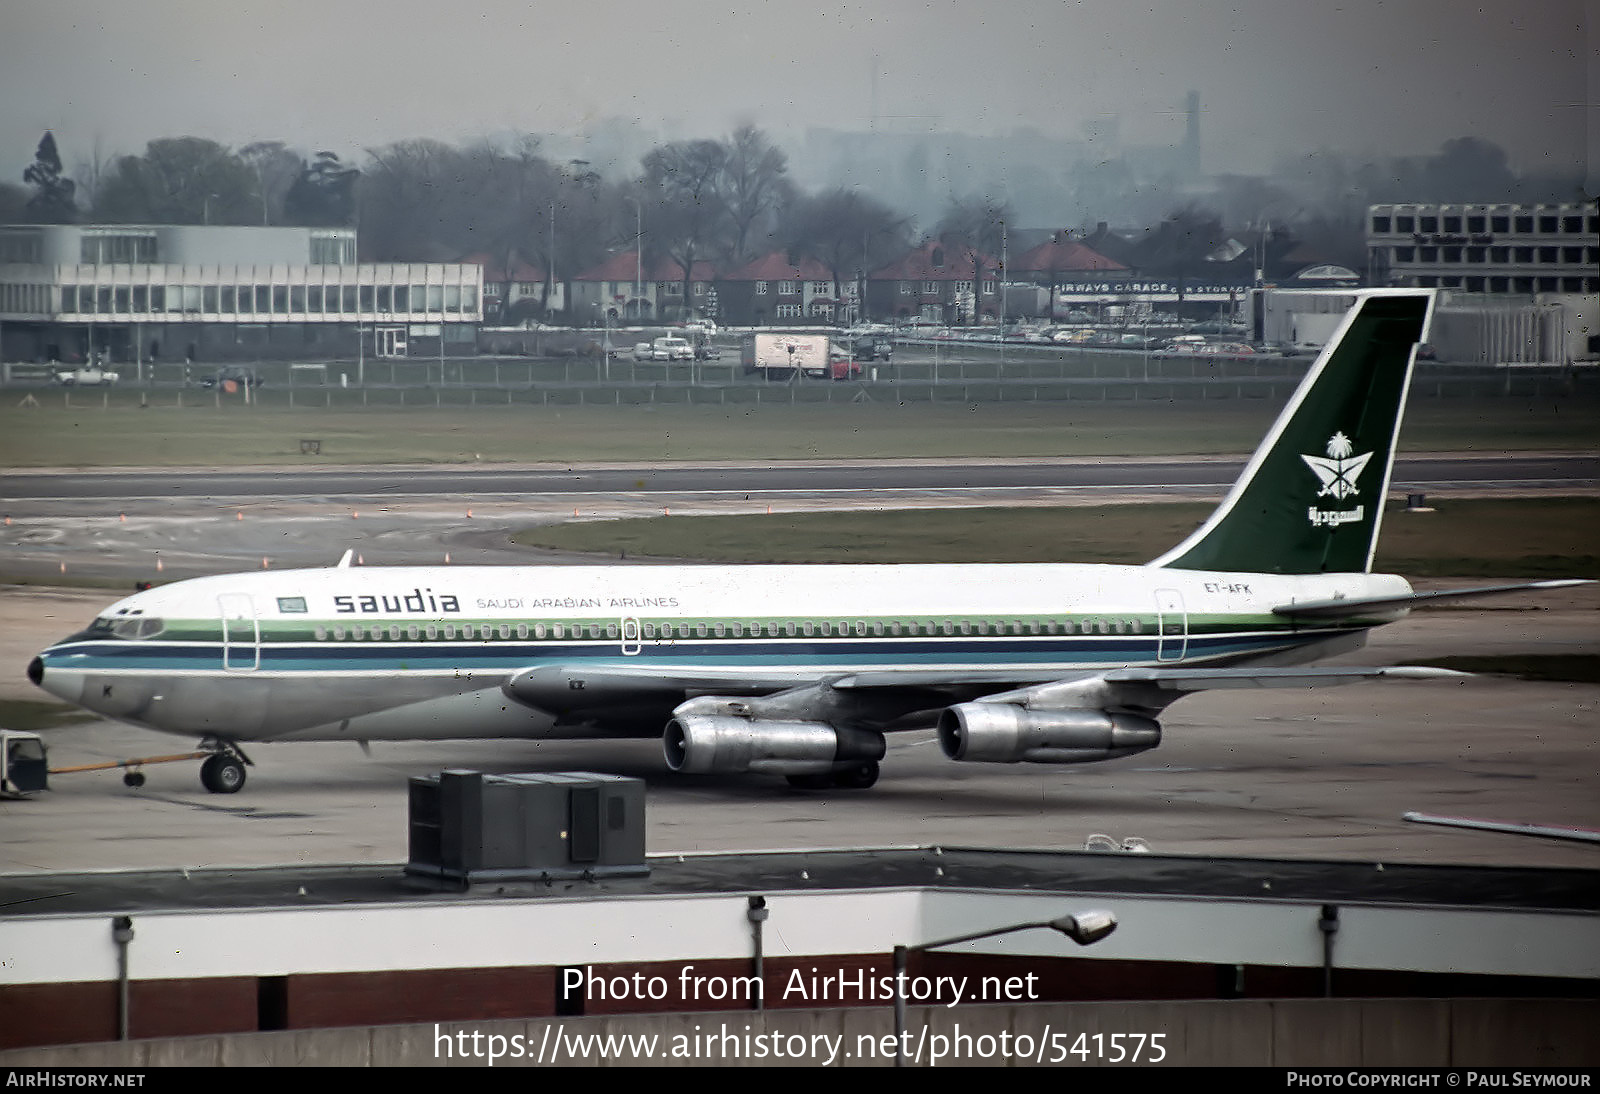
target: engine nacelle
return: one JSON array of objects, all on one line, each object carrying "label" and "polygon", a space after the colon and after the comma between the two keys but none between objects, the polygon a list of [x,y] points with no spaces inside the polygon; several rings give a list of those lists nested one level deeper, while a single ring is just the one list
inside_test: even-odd
[{"label": "engine nacelle", "polygon": [[1131,714],[1092,709],[1034,711],[1013,704],[972,702],[949,707],[939,716],[938,731],[941,747],[949,759],[972,762],[1084,763],[1132,755],[1156,747],[1160,741],[1161,727],[1155,720]]},{"label": "engine nacelle", "polygon": [[675,771],[698,774],[747,772],[781,775],[823,774],[834,770],[837,764],[881,760],[887,749],[882,735],[871,731],[834,727],[824,723],[750,719],[730,714],[676,714],[667,725],[663,743],[668,766]]}]

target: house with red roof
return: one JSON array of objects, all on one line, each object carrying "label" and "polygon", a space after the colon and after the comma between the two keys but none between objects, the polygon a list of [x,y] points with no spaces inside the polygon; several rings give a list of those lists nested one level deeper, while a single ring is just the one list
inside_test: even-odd
[{"label": "house with red roof", "polygon": [[459,258],[460,263],[477,265],[483,269],[483,313],[485,324],[508,325],[565,309],[565,291],[561,282],[551,284],[548,308],[545,301],[546,270],[525,262],[513,253],[508,269],[497,259],[485,252],[479,252]]},{"label": "house with red roof", "polygon": [[853,281],[835,283],[833,273],[821,262],[812,258],[796,258],[780,250],[759,257],[723,275],[718,282],[719,321],[725,324],[758,326],[803,323],[853,322],[857,316],[857,284]]},{"label": "house with red roof", "polygon": [[643,322],[677,320],[700,316],[715,317],[718,309],[717,270],[710,262],[695,261],[688,287],[689,296],[686,302],[683,266],[671,259],[643,257],[635,249],[616,253],[603,262],[572,277],[568,283],[573,321],[598,321],[602,315],[619,322]]},{"label": "house with red roof", "polygon": [[874,319],[895,320],[922,318],[941,323],[971,322],[982,316],[998,317],[1000,264],[996,259],[963,245],[950,245],[932,239],[868,276],[866,292],[869,313]]}]

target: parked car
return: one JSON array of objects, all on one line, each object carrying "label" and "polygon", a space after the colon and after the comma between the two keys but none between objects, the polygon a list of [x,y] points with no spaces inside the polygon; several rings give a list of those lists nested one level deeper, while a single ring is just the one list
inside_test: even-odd
[{"label": "parked car", "polygon": [[240,387],[257,388],[263,383],[261,376],[253,370],[237,366],[226,366],[200,379],[199,384],[208,390],[220,387],[228,391],[234,390]]},{"label": "parked car", "polygon": [[120,377],[118,372],[104,369],[98,365],[86,365],[75,369],[59,372],[56,376],[56,381],[63,386],[109,386],[117,383]]},{"label": "parked car", "polygon": [[638,362],[651,361],[653,358],[653,348],[651,342],[639,342],[634,345],[632,353],[634,361]]}]

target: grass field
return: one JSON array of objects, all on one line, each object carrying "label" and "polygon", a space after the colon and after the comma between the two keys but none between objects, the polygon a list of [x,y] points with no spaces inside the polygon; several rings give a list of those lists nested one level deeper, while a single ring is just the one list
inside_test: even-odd
[{"label": "grass field", "polygon": [[[139,406],[132,392],[94,393],[41,391],[37,406],[22,406],[14,389],[0,408],[0,467],[220,466],[421,463],[740,460],[937,457],[946,458],[1240,454],[1252,450],[1279,408],[1261,400],[960,404],[942,403],[727,406],[538,406],[311,408],[225,404]],[[1412,408],[1400,441],[1403,451],[1593,450],[1599,414],[1593,402],[1511,398],[1487,400],[1420,400]],[[302,455],[301,439],[321,440],[321,455]]]},{"label": "grass field", "polygon": [[[1066,562],[1139,564],[1155,557],[1192,531],[1214,507],[1208,503],[1162,504],[675,517],[566,524],[525,530],[513,538],[525,546],[617,556],[771,563]],[[1391,512],[1384,525],[1376,568],[1409,576],[1600,577],[1600,498],[1516,498],[1447,500],[1428,513]]]}]

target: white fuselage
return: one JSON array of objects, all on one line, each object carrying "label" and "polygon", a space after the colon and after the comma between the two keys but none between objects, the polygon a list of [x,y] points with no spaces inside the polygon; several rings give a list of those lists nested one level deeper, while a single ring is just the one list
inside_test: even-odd
[{"label": "white fuselage", "polygon": [[[245,740],[413,739],[570,736],[619,731],[572,724],[507,696],[500,687],[516,673],[535,668],[628,666],[664,674],[719,673],[759,680],[771,690],[869,670],[1007,671],[1013,679],[1049,679],[1125,666],[1292,664],[1354,647],[1368,628],[1404,612],[1317,625],[1272,614],[1282,605],[1409,593],[1401,577],[1359,574],[1297,576],[1199,572],[1124,565],[992,565],[337,568],[240,574],[192,580],[140,593],[111,606],[92,628],[42,653],[41,686],[57,696],[107,716],[173,733]],[[670,708],[642,713],[629,733],[660,734]]]}]

